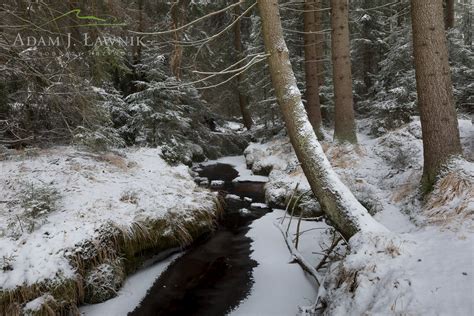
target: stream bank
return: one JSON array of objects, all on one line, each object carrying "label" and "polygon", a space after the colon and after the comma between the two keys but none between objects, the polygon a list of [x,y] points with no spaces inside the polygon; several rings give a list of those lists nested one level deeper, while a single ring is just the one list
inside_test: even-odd
[{"label": "stream bank", "polygon": [[218,224],[217,230],[211,235],[197,243],[169,266],[167,270],[162,273],[141,303],[130,315],[224,315],[237,307],[240,303],[249,293],[253,283],[252,278],[252,270],[257,266],[257,262],[250,257],[251,251],[251,239],[246,236],[249,230],[249,224],[271,210],[264,207],[264,182],[254,182],[250,181],[234,182],[239,174],[231,165],[219,163],[199,167],[194,169],[198,174],[196,181],[204,185],[210,185],[211,190],[218,191],[220,196],[225,200],[224,213]]},{"label": "stream bank", "polygon": [[[83,308],[84,315],[92,316],[107,315],[227,315],[292,315],[297,313],[297,306],[310,304],[316,294],[316,287],[312,279],[307,277],[298,264],[291,264],[291,257],[279,231],[274,227],[273,222],[284,215],[284,210],[271,210],[263,203],[265,199],[264,189],[266,177],[254,176],[246,167],[243,156],[223,158],[216,162],[208,162],[195,167],[195,181],[219,194],[225,202],[225,211],[214,234],[208,235],[192,245],[186,252],[159,263],[131,277],[120,291],[118,297],[108,302]],[[311,253],[315,240],[303,235],[303,250],[307,253]],[[302,224],[304,230],[325,225],[315,222]],[[292,225],[290,230],[293,234],[297,225]],[[139,295],[143,298],[139,304]],[[153,277],[158,277],[153,284]]]}]

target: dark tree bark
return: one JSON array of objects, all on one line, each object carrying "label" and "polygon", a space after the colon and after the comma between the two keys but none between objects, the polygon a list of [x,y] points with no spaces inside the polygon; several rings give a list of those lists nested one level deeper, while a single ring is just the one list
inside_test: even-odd
[{"label": "dark tree bark", "polygon": [[[183,51],[183,47],[177,42],[181,41],[182,35],[182,31],[175,31],[173,40],[175,41],[170,59],[170,66],[172,74],[179,80],[181,77],[181,67]],[[176,0],[171,6],[170,13],[172,21],[171,29],[176,29],[185,24],[186,8],[189,4],[190,0]]]},{"label": "dark tree bark", "polygon": [[452,28],[454,27],[455,17],[455,13],[454,8],[455,4],[455,0],[446,0],[445,21],[445,28],[448,29]]},{"label": "dark tree bark", "polygon": [[[370,41],[366,41],[362,43],[362,57],[363,67],[362,67],[364,86],[363,93],[367,95],[371,92],[371,89],[373,85],[372,75],[376,74],[378,61],[377,60],[378,52],[374,51],[373,45]],[[373,30],[371,19],[367,21],[362,21],[362,28],[361,32],[362,38],[366,39],[370,38],[370,35]],[[365,0],[363,3],[363,8],[365,9],[377,6],[377,2],[372,0]]]},{"label": "dark tree bark", "polygon": [[464,9],[462,27],[464,38],[464,44],[468,46],[472,46],[473,32],[473,22],[472,24],[473,17],[472,19],[473,12],[472,7],[474,4],[471,0],[463,0],[463,11]]},{"label": "dark tree bark", "polygon": [[335,113],[335,127],[334,138],[341,142],[348,141],[346,142],[357,143],[355,118],[353,106],[352,79],[349,36],[348,13],[348,0],[331,0],[332,54]]},{"label": "dark tree bark", "polygon": [[[250,112],[248,108],[248,100],[246,95],[242,91],[241,85],[244,80],[244,73],[240,73],[236,78],[237,84],[237,90],[239,101],[240,110],[242,115],[244,125],[249,131],[254,123],[253,122]],[[234,26],[234,47],[237,53],[237,60],[240,60],[243,56],[243,48],[241,36],[241,20],[239,19]],[[240,6],[235,7],[235,11],[236,19],[241,13]]]},{"label": "dark tree bark", "polygon": [[321,130],[322,119],[321,114],[319,92],[318,64],[317,63],[318,56],[317,55],[317,46],[320,46],[317,42],[317,37],[315,33],[316,29],[314,8],[315,9],[315,0],[306,0],[304,8],[305,9],[304,18],[304,43],[305,65],[305,70],[306,90],[305,94],[306,102],[305,107],[310,122],[315,132],[319,139],[323,139],[323,134]]},{"label": "dark tree bark", "polygon": [[462,153],[459,134],[457,117],[454,104],[451,74],[448,59],[447,41],[443,24],[443,13],[442,0],[411,0],[411,10],[413,34],[413,41],[419,109],[421,121],[423,138],[424,157],[423,186],[425,191],[430,189],[442,167],[451,157]]},{"label": "dark tree bark", "polygon": [[314,11],[315,9],[314,15],[315,21],[316,43],[317,43],[316,48],[316,54],[318,74],[318,80],[319,86],[323,85],[325,80],[324,54],[325,38],[324,34],[322,32],[322,10],[321,12],[322,6],[322,0],[314,0]]},{"label": "dark tree bark", "polygon": [[360,231],[386,231],[385,227],[376,222],[335,174],[320,145],[305,113],[300,92],[297,87],[296,79],[291,66],[288,49],[285,42],[279,13],[278,0],[257,0],[262,20],[262,28],[266,53],[269,54],[268,60],[271,78],[277,99],[282,112],[290,140],[312,190],[319,201],[323,209],[341,234],[347,239]]}]

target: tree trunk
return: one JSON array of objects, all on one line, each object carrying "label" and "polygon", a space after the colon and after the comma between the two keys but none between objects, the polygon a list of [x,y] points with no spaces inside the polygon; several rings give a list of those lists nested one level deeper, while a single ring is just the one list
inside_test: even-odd
[{"label": "tree trunk", "polygon": [[[371,19],[368,21],[363,21],[362,26],[361,35],[364,40],[362,44],[362,56],[363,68],[362,66],[364,84],[363,93],[367,96],[371,91],[373,84],[372,75],[376,74],[377,60],[377,52],[375,51],[371,41],[371,33],[373,30]],[[376,7],[378,5],[372,0],[364,0],[363,5],[364,10],[372,7]]]},{"label": "tree trunk", "polygon": [[[182,35],[182,31],[175,31],[173,40],[176,42],[173,45],[173,50],[170,59],[170,64],[171,72],[179,81],[181,78],[181,67],[183,51],[183,47],[179,43],[181,40]],[[172,21],[172,30],[184,25],[185,20],[185,15],[186,9],[184,8],[188,5],[190,0],[179,0],[174,2],[171,6],[170,13]]]},{"label": "tree trunk", "polygon": [[315,33],[316,27],[315,28],[314,0],[306,0],[304,8],[305,9],[304,18],[304,43],[306,92],[305,93],[306,102],[305,107],[310,122],[315,132],[319,139],[323,139],[323,134],[321,131],[321,125],[322,121],[320,105],[318,72],[317,61],[317,46],[319,45],[317,42],[317,37]]},{"label": "tree trunk", "polygon": [[258,0],[258,5],[261,17],[265,49],[269,55],[268,60],[272,82],[278,102],[282,112],[290,140],[309,183],[315,195],[329,218],[342,235],[347,239],[360,231],[386,231],[386,229],[372,218],[367,211],[340,180],[335,173],[325,155],[307,118],[290,61],[288,49],[284,40],[279,11],[278,0]]},{"label": "tree trunk", "polygon": [[464,37],[464,44],[468,46],[472,46],[472,40],[473,36],[472,35],[473,31],[472,18],[472,7],[474,4],[471,0],[464,0],[463,3],[463,11],[464,9],[463,20],[462,30]]},{"label": "tree trunk", "polygon": [[316,54],[318,74],[318,80],[319,86],[323,85],[325,80],[324,54],[325,38],[322,28],[322,0],[314,0],[314,11],[315,9],[314,15],[315,21],[316,43]]},{"label": "tree trunk", "polygon": [[413,42],[419,110],[422,128],[424,155],[423,187],[425,191],[431,188],[441,168],[451,156],[462,153],[460,142],[457,117],[453,99],[453,92],[445,32],[443,25],[443,13],[442,0],[411,0],[411,10],[413,34]]},{"label": "tree trunk", "polygon": [[[249,131],[253,124],[253,121],[251,115],[248,108],[248,103],[247,96],[242,93],[242,89],[241,85],[244,80],[244,73],[240,73],[236,78],[237,84],[237,90],[239,101],[240,109],[242,116],[244,125]],[[243,49],[241,35],[241,20],[239,19],[234,26],[234,47],[236,51],[237,55],[237,60],[240,60],[243,56]],[[240,6],[235,7],[235,12],[236,18],[241,14]]]},{"label": "tree trunk", "polygon": [[[144,0],[138,0],[139,21],[138,26],[138,31],[140,32],[144,32],[144,23],[143,12]],[[134,55],[134,65],[136,65],[140,63],[142,59],[142,47],[141,45],[137,45],[134,49],[135,50]],[[134,70],[135,72],[135,67]]]},{"label": "tree trunk", "polygon": [[347,141],[353,143],[357,142],[355,119],[353,105],[352,80],[349,34],[348,15],[348,0],[331,0],[332,54],[335,113],[335,127],[334,138],[341,142]]},{"label": "tree trunk", "polygon": [[445,24],[445,28],[448,29],[452,28],[454,27],[455,15],[454,9],[455,1],[453,0],[446,0],[446,7]]}]

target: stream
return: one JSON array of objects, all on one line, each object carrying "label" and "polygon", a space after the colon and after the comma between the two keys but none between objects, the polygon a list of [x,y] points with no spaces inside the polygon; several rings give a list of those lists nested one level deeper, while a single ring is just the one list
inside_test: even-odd
[{"label": "stream", "polygon": [[146,296],[135,310],[128,315],[151,315],[204,315],[209,316],[226,314],[239,305],[242,300],[249,295],[252,285],[252,272],[258,263],[251,258],[251,239],[246,236],[250,224],[270,211],[264,204],[264,183],[249,181],[238,182],[232,181],[240,175],[230,164],[217,163],[212,165],[200,166],[193,168],[200,176],[195,180],[202,185],[210,185],[211,190],[218,191],[221,196],[225,198],[224,214],[215,232],[199,240],[169,266],[160,276],[149,290]]}]

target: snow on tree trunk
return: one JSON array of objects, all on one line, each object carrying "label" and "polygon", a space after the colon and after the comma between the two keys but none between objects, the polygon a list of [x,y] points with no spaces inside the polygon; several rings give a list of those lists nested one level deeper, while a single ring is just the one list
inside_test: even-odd
[{"label": "snow on tree trunk", "polygon": [[304,40],[305,70],[306,90],[305,94],[306,102],[305,106],[309,120],[315,132],[319,139],[323,139],[323,135],[321,131],[321,125],[322,119],[321,114],[319,94],[319,85],[317,57],[317,37],[315,33],[316,29],[314,9],[315,11],[315,4],[314,0],[306,0],[304,8],[305,8],[304,19]]},{"label": "snow on tree trunk", "polygon": [[386,231],[386,228],[373,219],[362,205],[356,199],[352,193],[340,180],[332,168],[323,151],[317,139],[313,129],[307,118],[289,58],[289,53],[283,35],[278,5],[278,0],[257,0],[262,20],[262,26],[265,48],[269,55],[268,60],[272,82],[283,116],[291,142],[312,190],[322,206],[327,215],[342,235],[347,239],[360,231]]},{"label": "snow on tree trunk", "polygon": [[443,165],[454,155],[462,154],[456,110],[454,106],[452,80],[448,57],[447,43],[443,20],[443,13],[442,0],[411,0],[411,10],[413,34],[413,41],[418,100],[418,105],[422,127],[424,158],[423,186],[425,191],[430,189]]},{"label": "snow on tree trunk", "polygon": [[347,141],[353,143],[357,143],[356,129],[353,105],[352,82],[350,47],[348,17],[348,0],[331,0],[331,20],[332,36],[331,40],[332,46],[333,77],[335,110],[335,127],[334,138],[342,142]]}]

